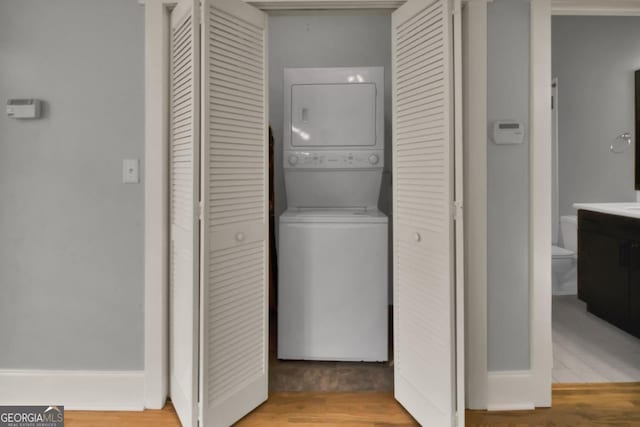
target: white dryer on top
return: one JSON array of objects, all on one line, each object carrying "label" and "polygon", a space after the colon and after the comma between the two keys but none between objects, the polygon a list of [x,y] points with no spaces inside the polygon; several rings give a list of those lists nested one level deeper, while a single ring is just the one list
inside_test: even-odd
[{"label": "white dryer on top", "polygon": [[285,99],[284,114],[283,159],[287,202],[288,208],[377,208],[384,161],[384,67],[367,67],[363,68],[305,68],[285,69],[284,76]]}]

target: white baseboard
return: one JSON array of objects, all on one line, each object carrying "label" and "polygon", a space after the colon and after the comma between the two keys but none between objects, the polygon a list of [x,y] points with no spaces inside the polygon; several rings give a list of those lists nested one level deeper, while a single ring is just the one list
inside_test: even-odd
[{"label": "white baseboard", "polygon": [[531,371],[494,371],[488,373],[488,390],[487,409],[491,411],[504,410],[528,410],[535,409],[535,405],[533,381],[533,377]]},{"label": "white baseboard", "polygon": [[72,410],[127,410],[138,411],[144,409],[144,371],[64,371],[42,370],[0,370],[0,405],[64,405],[65,409]]}]

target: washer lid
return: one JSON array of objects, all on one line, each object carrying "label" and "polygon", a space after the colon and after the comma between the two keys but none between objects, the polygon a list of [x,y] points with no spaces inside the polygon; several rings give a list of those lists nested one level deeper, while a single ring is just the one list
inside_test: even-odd
[{"label": "washer lid", "polygon": [[336,209],[328,208],[316,209],[292,208],[286,210],[280,217],[280,224],[291,223],[387,223],[388,219],[386,215],[377,209]]}]

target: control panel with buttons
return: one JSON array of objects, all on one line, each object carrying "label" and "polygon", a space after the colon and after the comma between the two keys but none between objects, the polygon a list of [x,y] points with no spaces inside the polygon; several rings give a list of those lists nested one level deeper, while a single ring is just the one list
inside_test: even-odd
[{"label": "control panel with buttons", "polygon": [[360,151],[284,151],[284,168],[309,169],[332,169],[365,168],[379,168],[383,167],[383,152],[380,150],[364,150]]}]

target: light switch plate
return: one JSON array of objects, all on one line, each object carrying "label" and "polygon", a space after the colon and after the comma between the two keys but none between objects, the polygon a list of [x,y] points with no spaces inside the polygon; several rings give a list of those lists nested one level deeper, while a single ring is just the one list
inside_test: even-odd
[{"label": "light switch plate", "polygon": [[122,182],[126,184],[130,184],[132,183],[136,184],[140,182],[139,173],[139,159],[123,159],[123,171]]}]

